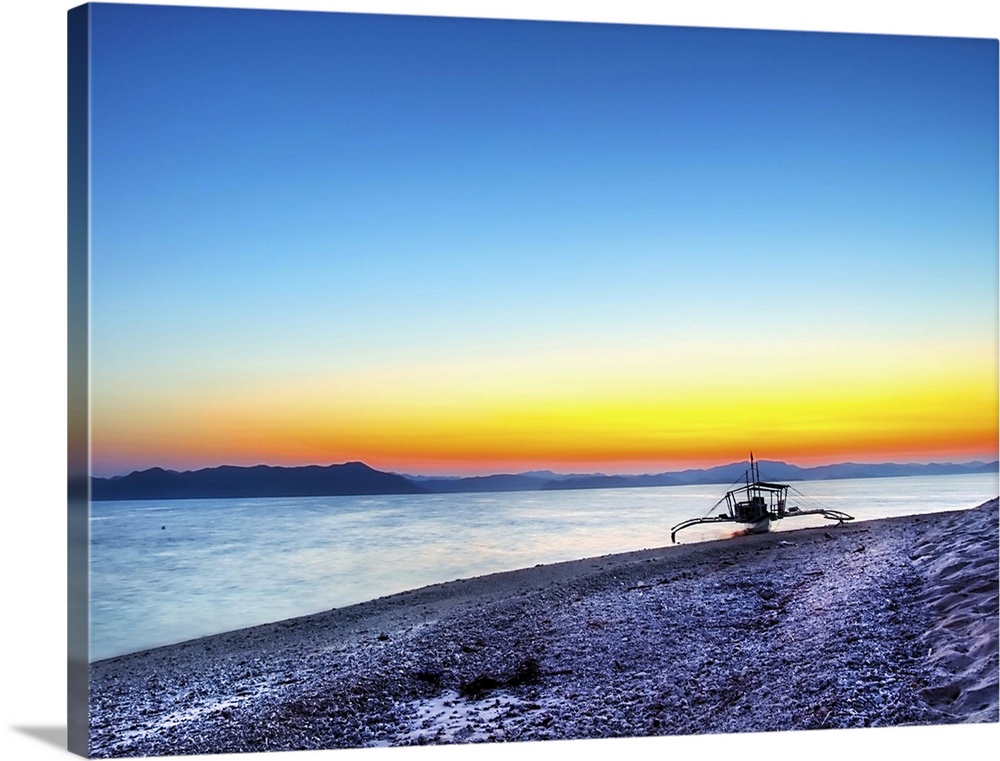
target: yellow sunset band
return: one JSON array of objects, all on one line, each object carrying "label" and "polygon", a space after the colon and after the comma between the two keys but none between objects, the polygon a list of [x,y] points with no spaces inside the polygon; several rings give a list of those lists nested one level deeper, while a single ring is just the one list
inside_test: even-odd
[{"label": "yellow sunset band", "polygon": [[125,451],[134,446],[167,462],[178,452],[208,462],[324,463],[358,459],[373,464],[459,464],[488,472],[507,463],[554,467],[564,463],[648,464],[726,458],[751,446],[770,457],[815,458],[825,452],[851,459],[876,459],[895,454],[969,453],[995,450],[998,432],[995,371],[983,360],[944,367],[931,365],[861,382],[859,369],[807,374],[800,368],[758,377],[739,372],[657,379],[613,373],[507,370],[482,366],[451,374],[423,374],[420,368],[307,383],[265,382],[214,394],[212,389],[164,398],[151,405],[141,395],[121,397],[96,419],[94,435],[111,451]]}]

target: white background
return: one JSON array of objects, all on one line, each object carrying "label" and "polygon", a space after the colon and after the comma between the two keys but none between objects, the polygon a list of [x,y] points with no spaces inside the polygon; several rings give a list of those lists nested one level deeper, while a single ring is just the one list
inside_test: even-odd
[{"label": "white background", "polygon": [[[7,0],[0,23],[3,88],[0,127],[4,138],[0,180],[3,247],[0,251],[0,405],[0,483],[0,534],[3,538],[3,600],[0,741],[0,758],[19,760],[63,757],[65,737],[65,461],[66,428],[65,61],[66,11],[75,4],[48,0]],[[219,2],[205,3],[220,6],[671,24],[678,25],[967,36],[997,38],[1000,13],[988,0],[926,3],[841,0],[837,2],[726,2],[711,0],[679,4],[618,0],[602,2],[554,0],[420,0]],[[436,748],[309,752],[298,756],[313,759],[476,759],[549,758],[553,753],[618,754],[637,759],[707,757],[740,754],[827,758],[888,756],[933,759],[959,753],[977,755],[998,744],[1000,724],[984,726],[807,732],[719,737],[693,737]],[[294,755],[243,754],[211,757],[218,759],[290,758]]]}]

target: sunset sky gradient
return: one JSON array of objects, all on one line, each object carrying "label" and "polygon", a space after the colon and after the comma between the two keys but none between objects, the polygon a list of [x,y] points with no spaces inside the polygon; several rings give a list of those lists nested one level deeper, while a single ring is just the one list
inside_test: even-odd
[{"label": "sunset sky gradient", "polygon": [[548,468],[561,471],[648,472],[717,464],[756,455],[804,465],[845,461],[960,461],[998,457],[997,41],[982,40],[131,6],[92,5],[91,429],[93,474],[107,476],[153,466],[188,469],[225,464],[324,464],[356,460],[394,472],[465,474]]}]

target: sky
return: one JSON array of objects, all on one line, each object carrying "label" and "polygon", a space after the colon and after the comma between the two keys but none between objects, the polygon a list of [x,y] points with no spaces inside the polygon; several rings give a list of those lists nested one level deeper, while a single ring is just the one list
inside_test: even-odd
[{"label": "sky", "polygon": [[800,463],[995,459],[997,455],[997,40],[105,5],[92,6],[91,446],[94,475],[113,475],[154,466],[189,469],[226,464],[325,464],[355,460],[395,472],[469,474],[548,468],[561,471],[652,472],[759,457]]}]

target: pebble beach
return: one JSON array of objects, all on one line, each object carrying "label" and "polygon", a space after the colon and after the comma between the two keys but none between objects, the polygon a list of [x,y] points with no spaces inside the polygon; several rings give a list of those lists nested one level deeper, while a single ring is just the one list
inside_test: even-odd
[{"label": "pebble beach", "polygon": [[434,585],[356,605],[91,663],[90,754],[111,757],[671,735],[998,722],[998,503],[994,500],[967,510],[779,532],[591,558]]}]

